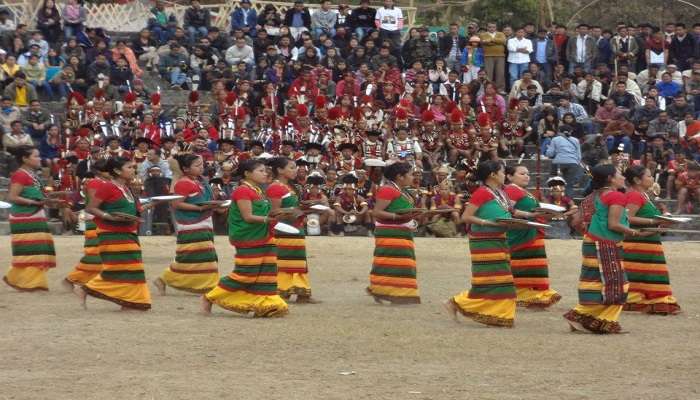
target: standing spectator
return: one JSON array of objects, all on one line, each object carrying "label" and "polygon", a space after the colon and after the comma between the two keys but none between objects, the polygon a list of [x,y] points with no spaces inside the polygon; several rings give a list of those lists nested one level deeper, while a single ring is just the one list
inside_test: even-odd
[{"label": "standing spectator", "polygon": [[462,75],[461,74],[462,83],[467,84],[477,79],[479,71],[484,67],[484,49],[480,45],[481,39],[476,35],[471,37],[462,52],[461,61],[460,59]]},{"label": "standing spectator", "polygon": [[64,40],[77,36],[77,33],[83,30],[84,24],[86,20],[86,11],[84,7],[77,2],[77,0],[67,0],[62,13],[64,29]]},{"label": "standing spectator", "polygon": [[515,37],[509,39],[507,43],[508,55],[509,68],[510,84],[512,85],[521,77],[523,72],[527,71],[530,60],[530,55],[533,51],[533,45],[531,40],[525,37],[525,32],[523,28],[518,28],[515,33]]},{"label": "standing spectator", "polygon": [[380,32],[380,38],[383,40],[388,39],[392,41],[394,49],[401,47],[401,33],[404,23],[403,15],[401,9],[395,6],[393,0],[384,0],[384,6],[378,9],[375,18],[375,24]]},{"label": "standing spectator", "polygon": [[628,28],[623,25],[618,28],[618,35],[612,39],[612,48],[614,53],[618,68],[623,65],[628,67],[631,72],[636,72],[636,61],[639,49],[636,39],[630,36]]},{"label": "standing spectator", "polygon": [[543,82],[550,82],[552,77],[552,69],[557,60],[556,57],[554,42],[547,36],[547,31],[544,29],[538,29],[537,36],[532,42],[533,51],[531,54],[531,62],[534,63],[543,71],[545,78]]},{"label": "standing spectator", "polygon": [[43,37],[53,44],[57,43],[60,39],[61,27],[61,18],[57,7],[54,0],[44,0],[42,7],[37,13],[37,28],[43,35]]},{"label": "standing spectator", "polygon": [[650,36],[646,42],[645,57],[647,64],[647,69],[651,69],[652,65],[657,67],[659,69],[665,69],[665,67],[668,63],[669,51],[665,44],[663,36],[659,31]]},{"label": "standing spectator", "polygon": [[311,18],[312,23],[312,27],[314,34],[317,39],[324,33],[330,37],[334,37],[336,33],[335,27],[337,19],[337,13],[330,9],[331,3],[329,0],[324,0],[321,4],[321,8],[314,13]]},{"label": "standing spectator", "polygon": [[675,33],[669,46],[669,54],[670,62],[677,65],[679,70],[683,71],[689,68],[694,58],[698,56],[697,51],[698,51],[695,40],[692,35],[688,34],[685,24],[680,23],[676,24]]},{"label": "standing spectator", "polygon": [[462,50],[467,46],[467,39],[459,33],[459,25],[453,22],[449,27],[449,33],[439,40],[439,54],[441,58],[445,59],[448,69],[458,71],[462,70],[461,69]]},{"label": "standing spectator", "polygon": [[591,72],[592,63],[595,58],[597,47],[595,40],[590,36],[588,34],[589,26],[586,24],[579,24],[576,29],[577,33],[575,37],[570,38],[567,43],[566,52],[566,57],[569,64],[569,74],[573,76],[576,67],[581,67],[586,72]]},{"label": "standing spectator", "polygon": [[209,10],[202,8],[199,0],[191,0],[191,7],[186,10],[184,16],[184,21],[183,25],[187,32],[189,46],[193,46],[198,39],[207,36],[208,30],[210,26],[210,22],[211,16]]},{"label": "standing spectator", "polygon": [[546,156],[552,160],[552,167],[557,169],[559,173],[566,181],[565,193],[567,197],[574,198],[574,186],[581,178],[582,173],[581,162],[581,152],[579,140],[570,136],[572,132],[570,125],[561,125],[557,136],[553,138],[549,146],[546,151]]},{"label": "standing spectator", "polygon": [[601,64],[607,65],[611,65],[612,63],[613,52],[611,42],[612,32],[608,30],[602,30],[602,28],[598,26],[591,27],[591,35],[594,39],[596,43],[596,56],[594,62],[594,66],[597,66]]},{"label": "standing spectator", "polygon": [[13,82],[6,87],[4,91],[4,95],[12,100],[15,106],[22,108],[28,107],[30,103],[38,98],[36,91],[32,85],[27,84],[26,79],[26,75],[21,71],[15,74]]},{"label": "standing spectator", "polygon": [[302,32],[308,32],[311,28],[311,17],[308,8],[305,7],[303,0],[294,0],[294,7],[288,9],[285,14],[284,23],[289,29],[294,40],[298,40],[299,36]]},{"label": "standing spectator", "polygon": [[231,14],[231,30],[240,29],[242,30],[244,34],[250,37],[256,37],[257,15],[256,11],[251,6],[251,0],[242,0],[239,7],[236,8]]},{"label": "standing spectator", "polygon": [[505,92],[505,74],[506,38],[503,32],[497,32],[497,26],[495,22],[489,22],[487,25],[487,31],[480,35],[481,45],[484,50],[484,69],[489,79],[496,84],[499,91]]},{"label": "standing spectator", "polygon": [[375,8],[369,7],[369,0],[360,0],[360,7],[353,9],[349,19],[349,27],[357,36],[358,40],[361,41],[368,34],[370,30],[375,28],[375,22],[377,10]]}]

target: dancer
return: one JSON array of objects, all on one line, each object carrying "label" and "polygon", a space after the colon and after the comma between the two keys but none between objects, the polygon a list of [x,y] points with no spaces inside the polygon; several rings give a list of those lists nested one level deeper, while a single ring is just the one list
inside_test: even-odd
[{"label": "dancer", "polygon": [[[508,244],[510,248],[510,265],[516,289],[516,299],[517,305],[531,308],[546,308],[556,303],[561,299],[560,295],[549,287],[548,268],[548,262],[545,247],[544,233],[543,229],[525,227],[508,230],[507,234]],[[535,208],[539,207],[539,203],[535,197],[526,190],[530,177],[528,169],[522,165],[506,168],[506,176],[509,183],[504,190],[516,210],[533,213]]]},{"label": "dancer", "polygon": [[[296,295],[296,303],[318,303],[311,296],[311,289],[308,277],[308,267],[306,254],[305,235],[304,229],[305,219],[303,215],[289,222],[300,231],[296,234],[275,232],[275,242],[277,249],[277,279],[278,291],[283,299],[288,300],[292,295]],[[297,209],[299,205],[299,196],[290,182],[296,179],[298,167],[295,162],[285,157],[275,157],[268,162],[274,181],[267,187],[266,194],[270,201],[272,211],[276,212],[282,209]]]},{"label": "dancer", "polygon": [[[630,285],[626,303],[624,309],[630,311],[639,311],[651,314],[679,314],[681,309],[672,293],[664,251],[659,233],[648,236],[631,238],[627,237],[623,242],[623,258],[624,266]],[[657,227],[660,221],[654,218],[662,214],[647,194],[654,183],[654,178],[650,171],[643,166],[637,165],[628,168],[625,172],[628,188],[626,196],[626,207],[630,222],[634,228],[649,227]]]},{"label": "dancer", "polygon": [[448,300],[444,304],[448,311],[456,320],[457,311],[477,322],[484,324],[503,327],[513,327],[516,305],[516,292],[509,263],[509,249],[506,237],[507,225],[497,222],[497,220],[511,218],[509,200],[503,190],[505,179],[505,171],[502,163],[493,159],[479,163],[475,176],[482,184],[472,195],[465,208],[462,219],[470,228],[468,236],[472,263],[472,288]]},{"label": "dancer", "polygon": [[406,190],[413,182],[412,166],[405,162],[395,162],[384,169],[385,185],[379,188],[375,197],[376,201],[372,214],[376,221],[374,234],[375,238],[375,247],[372,268],[370,274],[370,284],[367,291],[378,304],[385,300],[395,304],[414,304],[421,303],[416,278],[416,267],[412,220],[418,213],[402,213],[402,210],[408,210],[414,208],[414,199]]},{"label": "dancer", "polygon": [[151,308],[151,299],[144,272],[141,249],[137,232],[138,224],[136,218],[140,212],[155,205],[154,201],[143,208],[128,186],[135,176],[136,164],[127,158],[117,157],[108,159],[105,169],[110,173],[112,180],[101,183],[85,209],[94,216],[98,231],[99,250],[102,261],[103,269],[100,274],[82,286],[75,286],[74,290],[84,308],[87,295],[113,302],[121,306],[123,310],[147,310]]},{"label": "dancer", "polygon": [[[71,291],[74,285],[83,285],[99,274],[102,269],[102,262],[99,251],[99,243],[97,233],[97,226],[94,221],[94,216],[83,210],[85,218],[84,243],[84,254],[78,263],[63,281]],[[105,169],[107,162],[106,158],[95,161],[90,172],[93,175],[83,182],[84,198],[86,205],[89,204],[90,199],[94,198],[96,191],[102,183],[109,180],[109,172]]]},{"label": "dancer", "polygon": [[592,193],[584,199],[581,205],[583,226],[588,228],[584,235],[582,247],[583,262],[578,286],[579,304],[564,315],[573,331],[582,331],[602,334],[622,332],[618,319],[626,300],[628,288],[628,284],[622,261],[620,247],[624,235],[635,237],[640,235],[639,231],[630,228],[625,208],[626,196],[618,190],[624,187],[624,178],[613,164],[597,165],[592,170],[593,178],[591,184]]},{"label": "dancer", "polygon": [[199,155],[189,153],[174,156],[183,175],[175,184],[174,189],[175,194],[184,196],[184,199],[173,201],[175,228],[177,232],[177,244],[175,261],[153,282],[161,296],[166,294],[166,286],[193,293],[206,293],[216,286],[219,278],[218,269],[218,260],[214,243],[214,238],[212,210],[218,206],[214,204],[201,204],[212,201],[213,197],[211,187],[201,180],[204,169],[204,161]]},{"label": "dancer", "polygon": [[41,167],[41,160],[38,150],[31,146],[20,146],[14,150],[14,155],[20,168],[11,175],[8,199],[12,204],[9,219],[11,235],[12,260],[10,269],[3,278],[4,283],[19,291],[29,291],[48,290],[46,270],[56,266],[54,242],[47,223],[47,219],[43,206],[52,202],[44,198],[40,181],[34,171]]},{"label": "dancer", "polygon": [[238,172],[242,177],[241,183],[232,194],[232,203],[229,210],[229,241],[236,249],[234,271],[221,279],[216,287],[202,297],[202,311],[207,314],[211,312],[212,302],[225,309],[245,314],[252,312],[255,317],[275,317],[285,315],[288,311],[287,303],[277,294],[277,273],[275,240],[270,227],[276,221],[268,215],[271,209],[270,202],[266,199],[260,186],[267,182],[267,173],[265,165],[258,159],[249,159],[239,165]]}]

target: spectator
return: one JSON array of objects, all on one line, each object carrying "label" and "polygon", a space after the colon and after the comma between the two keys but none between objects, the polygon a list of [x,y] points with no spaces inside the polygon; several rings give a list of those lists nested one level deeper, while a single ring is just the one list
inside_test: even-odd
[{"label": "spectator", "polygon": [[552,71],[552,67],[556,62],[556,58],[554,42],[547,36],[547,31],[544,29],[538,29],[537,36],[532,42],[533,51],[531,54],[531,62],[535,64],[544,72],[545,78],[542,83],[551,81]]},{"label": "spectator", "polygon": [[125,58],[120,58],[116,60],[116,64],[113,68],[110,75],[110,82],[114,84],[118,89],[119,92],[123,93],[129,91],[130,86],[134,79],[134,75],[130,68]]},{"label": "spectator", "polygon": [[617,106],[614,99],[609,98],[604,101],[603,106],[599,107],[596,112],[594,119],[595,123],[599,125],[600,128],[596,131],[603,131],[606,129],[607,125],[614,121],[620,121],[623,117],[625,113],[625,109]]},{"label": "spectator", "polygon": [[571,137],[572,130],[570,126],[565,125],[561,125],[557,136],[553,138],[546,152],[546,156],[552,160],[552,167],[557,169],[559,173],[566,181],[565,193],[567,197],[574,198],[574,186],[581,180],[582,170],[580,165],[582,160],[580,144],[578,140]]},{"label": "spectator", "polygon": [[28,107],[30,103],[38,98],[35,88],[26,82],[26,75],[20,71],[15,76],[13,82],[5,87],[4,96],[10,98],[16,107],[23,108]]},{"label": "spectator", "polygon": [[607,65],[611,65],[614,56],[611,43],[612,37],[612,32],[609,30],[604,30],[598,26],[591,27],[591,35],[596,43],[596,56],[594,60],[594,65],[597,66],[601,64]]},{"label": "spectator", "polygon": [[685,96],[679,95],[673,99],[673,103],[667,109],[669,117],[678,122],[680,122],[684,119],[687,114],[694,114],[694,109],[692,105],[688,103]]},{"label": "spectator", "polygon": [[51,118],[49,114],[42,109],[41,104],[37,99],[31,102],[29,110],[27,110],[23,116],[23,121],[26,131],[31,137],[35,146],[39,146],[45,138],[47,130],[49,126]]},{"label": "spectator", "polygon": [[109,75],[98,74],[96,83],[90,86],[87,90],[87,98],[95,98],[99,88],[102,93],[103,98],[107,101],[112,101],[120,99],[118,88],[114,85],[111,84],[111,80]]},{"label": "spectator", "polygon": [[457,71],[461,70],[462,53],[467,45],[467,38],[460,34],[459,24],[453,23],[449,25],[449,33],[439,40],[439,54],[446,62],[448,69]]},{"label": "spectator", "polygon": [[485,59],[484,56],[484,50],[480,45],[481,39],[477,36],[471,36],[466,46],[462,52],[462,57],[460,61],[462,74],[461,75],[462,83],[467,84],[477,79],[480,70],[484,68]]},{"label": "spectator", "polygon": [[394,5],[394,0],[384,0],[384,6],[378,9],[375,18],[375,25],[379,30],[382,41],[386,39],[391,40],[393,49],[399,48],[401,45],[401,32],[403,28],[404,22],[402,10]]},{"label": "spectator", "polygon": [[507,41],[508,57],[510,82],[512,86],[522,76],[523,72],[527,71],[530,60],[530,54],[533,53],[533,45],[530,39],[525,38],[525,32],[523,28],[518,28],[515,33],[515,37],[511,38]]},{"label": "spectator", "polygon": [[112,61],[116,63],[120,59],[124,59],[129,64],[127,64],[131,71],[133,76],[140,77],[142,76],[143,72],[139,67],[137,58],[134,52],[131,48],[126,46],[126,41],[122,40],[118,40],[115,47],[112,50]]},{"label": "spectator", "polygon": [[159,70],[161,76],[167,80],[171,84],[171,88],[176,89],[181,89],[187,82],[187,75],[188,57],[184,52],[179,43],[174,42],[170,44],[170,51],[160,59]]},{"label": "spectator", "polygon": [[33,146],[32,140],[30,136],[24,132],[21,120],[15,120],[10,123],[10,128],[7,134],[3,135],[2,140],[2,145],[6,151],[10,151],[21,146]]},{"label": "spectator", "polygon": [[[86,62],[86,56],[85,52],[81,46],[79,46],[77,41],[74,37],[67,40],[67,44],[63,46],[61,51],[61,55],[64,59],[68,60],[74,56],[78,58],[82,64]],[[88,64],[93,62],[91,60]],[[105,46],[106,49],[106,43]]]},{"label": "spectator", "polygon": [[576,67],[581,67],[586,72],[590,72],[592,67],[592,63],[595,58],[597,49],[597,45],[592,37],[588,35],[589,26],[586,24],[579,24],[576,28],[576,35],[567,41],[566,54],[566,58],[569,64],[569,74],[573,75]]},{"label": "spectator", "polygon": [[187,33],[188,43],[192,47],[199,38],[207,36],[211,17],[209,10],[202,8],[199,0],[191,0],[191,7],[185,11],[183,25]]},{"label": "spectator", "polygon": [[487,23],[487,31],[480,35],[481,45],[484,50],[484,69],[490,81],[494,82],[501,93],[505,91],[505,74],[506,38],[503,32],[496,32],[497,26],[494,22]]},{"label": "spectator", "polygon": [[632,37],[630,37],[628,28],[625,25],[618,27],[618,35],[613,38],[612,43],[612,49],[615,54],[618,67],[622,65],[627,65],[631,71],[636,71],[636,60],[640,50],[636,40]]},{"label": "spectator", "polygon": [[656,66],[662,70],[668,63],[669,57],[669,51],[665,44],[663,36],[661,32],[656,32],[649,37],[646,42],[645,59],[647,63],[647,67]]},{"label": "spectator", "polygon": [[376,14],[377,10],[369,6],[369,0],[361,0],[358,8],[353,9],[348,21],[349,28],[356,34],[359,41],[361,41],[369,32],[371,30],[376,28],[375,24]]},{"label": "spectator", "polygon": [[156,167],[160,168],[161,176],[168,179],[172,179],[172,173],[168,161],[161,158],[160,151],[155,149],[149,149],[147,152],[146,160],[138,165],[138,175],[142,180],[146,180],[148,173],[151,168]]},{"label": "spectator", "polygon": [[165,10],[165,4],[161,1],[156,0],[154,6],[154,7],[150,9],[151,14],[151,18],[149,19],[147,29],[152,32],[159,45],[166,44],[174,35],[174,31],[172,23],[176,23],[174,16],[168,16]]},{"label": "spectator", "polygon": [[680,23],[675,26],[675,32],[669,46],[669,56],[670,62],[678,66],[678,69],[682,71],[689,68],[694,58],[698,56],[698,51],[696,42],[693,36],[688,34],[685,24]]},{"label": "spectator", "polygon": [[13,105],[13,99],[8,96],[3,96],[0,102],[0,131],[5,132],[10,132],[12,122],[21,120],[21,113],[18,107]]},{"label": "spectator", "polygon": [[255,60],[253,48],[246,44],[245,38],[237,38],[235,45],[231,46],[226,52],[226,57],[225,55],[226,62],[230,65],[237,65],[241,62],[245,63],[248,71],[249,71],[253,68],[255,64]]},{"label": "spectator", "polygon": [[314,13],[311,18],[313,32],[317,39],[324,33],[331,37],[335,36],[336,32],[335,27],[337,19],[337,13],[330,9],[331,3],[329,0],[323,0],[321,3],[321,8]]},{"label": "spectator", "polygon": [[232,31],[236,29],[241,29],[246,36],[255,37],[257,33],[256,28],[258,21],[257,13],[251,6],[251,0],[242,0],[239,7],[237,7],[231,14],[231,27]]},{"label": "spectator", "polygon": [[147,71],[150,71],[159,64],[159,56],[157,52],[157,41],[151,37],[151,32],[147,29],[142,29],[139,33],[138,37],[133,41],[131,47],[139,62],[145,63]]},{"label": "spectator", "polygon": [[285,14],[284,23],[289,29],[294,40],[298,39],[302,32],[308,32],[311,28],[311,16],[308,9],[304,6],[304,2],[301,0],[294,0],[294,7],[288,9]]},{"label": "spectator", "polygon": [[11,55],[7,55],[4,63],[0,64],[0,70],[4,79],[5,84],[9,84],[14,78],[16,74],[20,72],[21,68],[16,62],[15,56]]},{"label": "spectator", "polygon": [[68,39],[76,36],[78,32],[83,30],[86,19],[86,9],[76,0],[67,0],[62,13],[64,32],[64,38]]},{"label": "spectator", "polygon": [[27,82],[36,89],[42,89],[45,93],[49,100],[53,100],[53,91],[51,86],[47,80],[46,73],[46,68],[44,64],[40,62],[39,58],[36,54],[32,54],[29,58],[28,63],[22,68],[22,72],[25,74]]},{"label": "spectator", "polygon": [[644,101],[644,105],[635,109],[632,118],[633,122],[638,123],[643,120],[648,122],[656,118],[660,111],[657,106],[657,102],[653,97],[647,96]]},{"label": "spectator", "polygon": [[[583,125],[587,134],[592,133],[591,121],[584,107],[579,104],[571,102],[571,97],[567,95],[563,95],[559,100],[558,116],[561,121],[563,118],[564,114],[569,113],[573,114],[577,122]],[[571,130],[568,131],[571,133]]]},{"label": "spectator", "polygon": [[87,85],[96,84],[99,75],[103,75],[109,77],[111,72],[112,66],[105,55],[99,54],[95,61],[87,67]]},{"label": "spectator", "polygon": [[660,111],[657,117],[649,122],[648,134],[653,135],[660,134],[665,136],[674,135],[678,136],[679,133],[678,122],[670,118],[667,111]]},{"label": "spectator", "polygon": [[37,45],[39,48],[39,56],[44,60],[48,53],[50,47],[48,42],[44,38],[41,32],[37,31],[32,33],[32,38],[29,40],[28,45],[30,48],[34,45]]},{"label": "spectator", "polygon": [[406,64],[411,65],[415,62],[419,61],[428,68],[432,67],[434,60],[437,56],[437,49],[435,44],[429,38],[429,33],[426,27],[422,27],[418,29],[419,33],[419,37],[411,39],[407,42],[404,48],[405,54],[404,59]]},{"label": "spectator", "polygon": [[656,82],[656,87],[659,91],[659,94],[665,98],[668,103],[675,97],[682,93],[683,89],[681,85],[673,81],[670,73],[664,72],[661,76],[661,82]]}]

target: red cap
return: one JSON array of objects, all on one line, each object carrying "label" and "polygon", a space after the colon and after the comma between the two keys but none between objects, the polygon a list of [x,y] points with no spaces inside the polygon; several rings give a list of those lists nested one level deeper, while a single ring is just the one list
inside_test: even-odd
[{"label": "red cap", "polygon": [[189,95],[189,102],[192,103],[197,103],[199,100],[199,92],[197,91],[191,91]]},{"label": "red cap", "polygon": [[407,98],[404,98],[400,100],[399,104],[401,107],[408,108],[412,106],[412,102],[411,99]]},{"label": "red cap", "polygon": [[434,121],[435,116],[431,110],[424,110],[421,116],[422,121],[425,122],[430,122]]},{"label": "red cap", "polygon": [[151,104],[152,106],[156,105],[160,105],[161,96],[160,93],[155,93],[151,95]]},{"label": "red cap", "polygon": [[457,108],[456,108],[451,112],[450,117],[450,122],[454,124],[461,124],[463,121],[464,116],[462,112],[462,111]]},{"label": "red cap", "polygon": [[234,117],[236,119],[243,119],[246,117],[247,113],[245,109],[246,108],[240,107],[236,110]]},{"label": "red cap", "polygon": [[237,96],[235,92],[231,91],[227,93],[225,101],[228,106],[233,106],[236,100],[237,100]]},{"label": "red cap", "polygon": [[137,98],[136,94],[133,92],[128,92],[124,97],[124,102],[130,104],[135,102]]},{"label": "red cap", "polygon": [[98,88],[95,90],[94,97],[96,99],[103,99],[105,94],[104,89],[100,88]]},{"label": "red cap", "polygon": [[85,127],[81,127],[77,132],[78,136],[83,137],[87,137],[90,133],[90,132],[89,128]]},{"label": "red cap", "polygon": [[317,109],[320,108],[325,108],[327,103],[327,100],[325,96],[320,95],[316,97],[315,102],[315,106]]},{"label": "red cap", "polygon": [[482,127],[489,126],[491,123],[489,114],[483,112],[479,114],[478,113],[477,120],[478,125]]},{"label": "red cap", "polygon": [[399,109],[396,109],[395,116],[397,120],[407,120],[408,118],[408,113],[405,109],[401,108],[397,108]]},{"label": "red cap", "polygon": [[328,113],[328,119],[331,120],[338,120],[342,116],[342,112],[340,107],[334,107],[330,109]]},{"label": "red cap", "polygon": [[298,114],[298,117],[308,117],[309,113],[308,107],[306,105],[302,104],[297,104],[296,106],[296,110]]}]

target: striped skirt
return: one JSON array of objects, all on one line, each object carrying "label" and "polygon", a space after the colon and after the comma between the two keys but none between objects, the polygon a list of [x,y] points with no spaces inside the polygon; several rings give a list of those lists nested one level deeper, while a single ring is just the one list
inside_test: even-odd
[{"label": "striped skirt", "polygon": [[218,259],[214,244],[213,219],[210,217],[205,220],[192,224],[182,224],[176,223],[177,235],[176,254],[174,262],[162,273],[161,278],[165,284],[176,289],[194,293],[206,293],[215,287],[219,281],[218,266]]},{"label": "striped skirt", "polygon": [[[564,317],[576,326],[595,333],[618,333],[622,330],[618,320],[623,307],[624,301],[618,304],[608,304],[604,296],[605,288],[602,269],[607,267],[601,264],[599,244],[589,236],[585,234],[582,245],[582,265],[578,288],[579,304],[573,309],[566,313]],[[626,294],[629,286],[626,282],[622,287]]]},{"label": "striped skirt", "polygon": [[505,233],[497,232],[470,232],[469,239],[472,267],[471,289],[455,296],[451,300],[460,312],[467,317],[484,324],[496,326],[513,327],[516,305],[516,292],[509,263],[510,255]]},{"label": "striped skirt", "polygon": [[680,307],[673,296],[670,284],[669,273],[662,244],[658,237],[650,238],[644,238],[628,239],[623,242],[623,260],[625,269],[630,284],[628,296],[624,309],[630,311],[640,311],[652,314],[675,314],[680,312]]},{"label": "striped skirt", "polygon": [[294,294],[300,297],[311,297],[311,290],[308,278],[308,271],[305,240],[305,235],[293,235],[276,232],[277,262],[277,266],[278,270],[277,279],[278,290],[281,296],[288,297]]},{"label": "striped skirt", "polygon": [[377,223],[375,230],[375,247],[372,268],[370,274],[370,284],[367,289],[368,293],[376,298],[402,304],[420,303],[416,275],[416,263],[412,229],[402,225],[388,225]]},{"label": "striped skirt", "polygon": [[100,274],[88,282],[84,287],[85,292],[91,296],[110,301],[127,308],[146,310],[151,308],[151,302],[150,293],[146,282],[138,236],[134,233],[105,231],[98,228],[98,238],[100,254],[102,261],[103,269]]},{"label": "striped skirt", "polygon": [[247,248],[236,248],[235,265],[233,272],[221,278],[217,286],[205,295],[209,301],[227,310],[245,314],[253,312],[256,317],[272,317],[285,315],[288,311],[288,307],[285,301],[278,295],[277,280],[277,254],[274,238],[270,238],[266,244]]},{"label": "striped skirt", "polygon": [[548,264],[545,246],[544,235],[538,234],[536,238],[529,242],[511,247],[510,264],[516,290],[516,296],[517,305],[534,308],[546,308],[556,303],[561,299],[560,295],[549,287]]},{"label": "striped skirt", "polygon": [[93,221],[85,221],[84,244],[84,254],[77,265],[68,275],[65,280],[73,284],[83,285],[99,274],[102,269],[102,262],[99,250],[99,243],[97,233],[97,227]]},{"label": "striped skirt", "polygon": [[9,221],[11,234],[12,261],[10,269],[3,278],[4,282],[16,290],[25,291],[48,290],[48,284],[45,271],[56,266],[56,256],[53,239],[48,226],[44,209],[34,214],[27,216],[10,215]]}]

